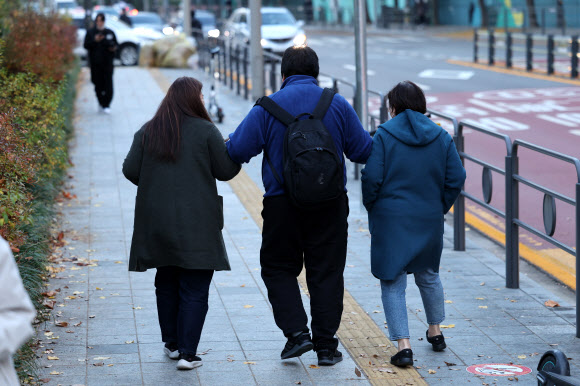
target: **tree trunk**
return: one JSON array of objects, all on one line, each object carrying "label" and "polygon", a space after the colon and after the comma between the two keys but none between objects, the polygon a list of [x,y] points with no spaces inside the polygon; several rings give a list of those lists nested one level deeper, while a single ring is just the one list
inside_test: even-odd
[{"label": "tree trunk", "polygon": [[535,1],[533,0],[526,0],[526,4],[528,9],[528,12],[529,26],[533,28],[538,28],[539,26],[538,24],[536,10],[535,5]]},{"label": "tree trunk", "polygon": [[481,12],[481,26],[485,28],[488,27],[488,11],[484,0],[478,0],[478,2]]}]

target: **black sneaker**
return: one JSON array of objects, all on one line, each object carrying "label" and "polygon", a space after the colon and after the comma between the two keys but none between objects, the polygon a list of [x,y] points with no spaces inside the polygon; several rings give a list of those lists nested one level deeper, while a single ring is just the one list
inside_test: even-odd
[{"label": "black sneaker", "polygon": [[332,366],[339,362],[343,359],[341,352],[337,350],[325,349],[321,349],[317,351],[318,361],[318,366]]},{"label": "black sneaker", "polygon": [[176,367],[180,370],[189,370],[202,366],[202,362],[201,357],[188,354],[180,354],[179,360]]},{"label": "black sneaker", "polygon": [[296,336],[290,336],[281,354],[281,359],[287,359],[300,356],[305,353],[313,349],[313,344],[309,333],[302,332],[297,334]]},{"label": "black sneaker", "polygon": [[428,342],[432,344],[433,350],[437,352],[443,351],[446,347],[446,345],[443,334],[430,337],[429,336],[428,329],[426,332],[426,337]]},{"label": "black sneaker", "polygon": [[393,356],[391,357],[390,362],[392,364],[399,367],[404,367],[408,366],[413,365],[413,354],[411,349],[403,349]]}]

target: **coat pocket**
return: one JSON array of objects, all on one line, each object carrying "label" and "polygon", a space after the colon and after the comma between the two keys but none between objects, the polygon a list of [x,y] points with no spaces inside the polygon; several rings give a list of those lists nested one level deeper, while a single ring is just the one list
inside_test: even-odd
[{"label": "coat pocket", "polygon": [[223,204],[223,197],[219,195],[218,196],[217,210],[218,214],[218,225],[220,230],[222,230],[224,226]]}]

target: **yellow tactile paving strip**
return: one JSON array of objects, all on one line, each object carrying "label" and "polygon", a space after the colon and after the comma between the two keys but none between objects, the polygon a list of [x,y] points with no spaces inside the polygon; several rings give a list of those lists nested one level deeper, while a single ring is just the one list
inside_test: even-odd
[{"label": "yellow tactile paving strip", "polygon": [[[345,289],[344,300],[344,309],[341,324],[337,335],[343,345],[348,351],[360,370],[365,374],[372,385],[428,385],[414,367],[403,369],[392,366],[389,362],[390,357],[396,353],[396,348],[383,332]],[[263,192],[243,169],[236,177],[228,183],[255,222],[261,230],[263,225],[263,220],[261,216]],[[156,69],[150,69],[150,73],[162,90],[166,93],[171,83]],[[303,291],[308,293],[304,270],[298,279]]]}]

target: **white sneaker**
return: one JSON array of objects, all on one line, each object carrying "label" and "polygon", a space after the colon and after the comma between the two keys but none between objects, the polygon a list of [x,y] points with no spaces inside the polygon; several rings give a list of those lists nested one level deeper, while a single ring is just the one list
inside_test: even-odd
[{"label": "white sneaker", "polygon": [[179,360],[176,367],[180,370],[191,370],[198,367],[202,366],[202,362],[200,357],[196,356],[185,356],[187,357],[182,356]]},{"label": "white sneaker", "polygon": [[173,351],[166,347],[164,347],[163,351],[169,358],[175,360],[179,359],[179,352],[177,349]]},{"label": "white sneaker", "polygon": [[103,111],[105,114],[109,114],[111,113],[111,109],[108,107],[107,107],[103,109]]}]

